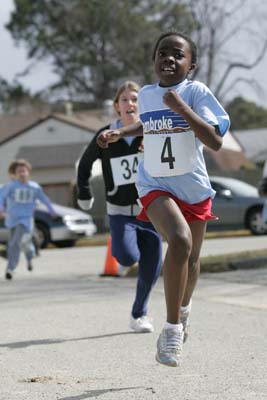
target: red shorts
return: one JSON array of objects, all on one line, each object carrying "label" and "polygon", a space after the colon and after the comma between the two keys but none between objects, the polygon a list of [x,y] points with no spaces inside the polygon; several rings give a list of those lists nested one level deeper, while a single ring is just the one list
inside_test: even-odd
[{"label": "red shorts", "polygon": [[146,195],[140,198],[139,200],[143,207],[142,211],[140,213],[137,217],[140,220],[145,221],[149,221],[149,218],[147,216],[146,211],[151,202],[157,198],[161,196],[166,196],[173,199],[179,207],[184,217],[188,223],[195,221],[203,221],[213,219],[218,219],[218,217],[214,215],[211,211],[212,202],[210,197],[198,203],[193,204],[189,204],[181,200],[168,192],[159,190],[155,190],[150,192]]}]

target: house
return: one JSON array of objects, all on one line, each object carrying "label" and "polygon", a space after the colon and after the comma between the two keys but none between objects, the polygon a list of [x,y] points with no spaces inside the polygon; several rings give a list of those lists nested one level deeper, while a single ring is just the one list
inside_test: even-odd
[{"label": "house", "polygon": [[65,205],[73,205],[73,188],[76,178],[76,172],[75,165],[85,147],[92,139],[97,130],[110,123],[112,116],[107,116],[102,114],[101,110],[97,111],[83,113],[82,112],[69,115],[57,113],[45,115],[35,114],[30,115],[0,116],[0,182],[5,184],[9,179],[7,169],[11,160],[21,158],[27,159],[33,165],[32,179],[40,183],[43,187],[45,191],[53,201]]},{"label": "house", "polygon": [[265,128],[252,129],[242,130],[237,130],[233,133],[235,138],[242,148],[247,158],[260,166],[264,164],[267,159],[267,127]]},{"label": "house", "polygon": [[232,133],[229,130],[223,138],[223,143],[222,147],[220,151],[216,152],[206,147],[204,149],[204,155],[207,167],[208,172],[211,174],[219,174],[221,175],[225,173],[231,174],[231,172],[236,173],[242,169],[246,169],[250,170],[255,168],[253,164],[246,156],[242,148],[236,140]]},{"label": "house", "polygon": [[[95,110],[72,113],[70,109],[66,114],[61,113],[41,114],[20,114],[13,116],[0,116],[0,184],[8,181],[7,167],[12,159],[24,158],[30,161],[33,167],[32,178],[41,184],[46,192],[53,201],[65,205],[74,205],[74,188],[76,177],[76,165],[84,148],[92,139],[96,131],[110,123],[115,116],[101,110]],[[204,153],[209,174],[223,174],[238,171],[242,168],[253,168],[253,164],[246,158],[242,149],[229,131],[224,138],[223,148],[218,152],[205,148]],[[93,175],[101,175],[101,163],[95,163]]]}]

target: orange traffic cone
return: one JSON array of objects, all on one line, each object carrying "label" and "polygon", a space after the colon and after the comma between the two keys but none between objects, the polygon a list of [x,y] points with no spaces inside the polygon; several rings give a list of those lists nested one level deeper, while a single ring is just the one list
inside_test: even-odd
[{"label": "orange traffic cone", "polygon": [[107,276],[112,276],[117,277],[119,276],[118,271],[118,263],[115,257],[113,257],[112,252],[112,240],[110,236],[108,239],[107,245],[107,249],[104,267],[104,271],[100,276],[104,277]]}]

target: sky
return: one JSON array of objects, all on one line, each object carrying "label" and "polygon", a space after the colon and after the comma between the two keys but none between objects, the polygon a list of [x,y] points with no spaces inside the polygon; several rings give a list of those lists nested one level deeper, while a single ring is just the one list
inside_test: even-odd
[{"label": "sky", "polygon": [[[0,15],[0,35],[1,51],[0,76],[11,83],[15,78],[33,93],[35,93],[49,86],[57,81],[57,76],[53,72],[52,66],[46,61],[35,63],[28,76],[22,77],[17,76],[33,62],[27,59],[27,50],[25,46],[21,44],[17,48],[9,32],[3,26],[8,22],[10,14],[13,8],[13,0],[1,0]],[[264,59],[259,66],[254,69],[247,72],[245,76],[251,80],[252,77],[256,79],[261,88],[261,93],[253,90],[246,84],[239,84],[234,92],[232,92],[232,96],[240,95],[267,108],[267,76],[266,72],[267,62],[267,53]],[[260,43],[254,42],[252,37],[250,44],[245,40],[231,40],[230,47],[232,52],[239,51],[244,52],[244,58],[250,57],[255,49],[259,49]],[[263,7],[267,14],[267,4],[261,0],[249,0],[249,5],[256,6],[256,3]],[[236,50],[235,46],[239,47]],[[236,76],[238,79],[238,72]]]},{"label": "sky", "polygon": [[[17,48],[8,30],[6,30],[4,26],[9,20],[9,15],[13,8],[13,0],[1,0],[0,11],[0,32],[1,54],[2,52],[0,67],[0,76],[11,83],[18,74],[23,71],[26,67],[33,62],[27,59],[27,49],[21,45]],[[31,73],[26,77],[17,79],[33,92],[33,93],[43,89],[53,83],[57,81],[57,76],[53,73],[52,66],[45,62],[38,62],[31,71]]]}]

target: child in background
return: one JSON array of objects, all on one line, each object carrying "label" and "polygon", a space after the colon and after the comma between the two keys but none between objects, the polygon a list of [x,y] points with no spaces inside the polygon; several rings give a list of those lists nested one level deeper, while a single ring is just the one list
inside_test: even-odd
[{"label": "child in background", "polygon": [[32,244],[33,222],[33,217],[37,199],[45,204],[52,216],[57,216],[50,201],[41,188],[38,183],[29,180],[30,171],[32,170],[30,163],[25,160],[12,161],[7,171],[14,172],[14,179],[2,187],[0,193],[0,217],[5,218],[5,225],[9,230],[8,253],[8,262],[5,277],[10,281],[13,277],[14,271],[18,264],[21,250],[23,247],[24,249],[28,265],[28,270],[32,271],[32,259],[34,255],[34,249]]},{"label": "child in background", "polygon": [[[33,229],[32,236],[32,240],[27,242],[25,247],[24,245],[21,249],[25,252],[25,256],[27,260],[27,252],[30,251],[36,256],[39,256],[40,254],[40,244],[38,239],[37,234],[34,228]],[[16,163],[11,163],[8,170],[9,175],[12,180],[16,179],[15,172]],[[28,265],[28,270],[33,270],[32,265]],[[7,250],[6,252],[6,259],[7,257]]]},{"label": "child in background", "polygon": [[122,139],[103,150],[98,146],[96,141],[99,134],[107,128],[117,128],[129,125],[139,120],[137,97],[140,88],[135,82],[127,81],[118,88],[114,101],[114,107],[119,116],[109,127],[104,127],[97,133],[84,152],[79,162],[77,179],[78,197],[78,204],[82,209],[87,210],[92,206],[93,198],[89,182],[93,164],[97,159],[101,159],[105,186],[107,210],[109,218],[112,241],[112,253],[119,263],[120,276],[124,274],[135,262],[139,263],[136,293],[130,317],[130,328],[137,333],[152,332],[154,328],[151,320],[147,315],[147,304],[152,289],[160,273],[162,260],[161,247],[161,238],[155,230],[151,223],[137,220],[136,217],[140,211],[137,201],[138,196],[135,185],[140,152],[139,151],[142,144],[142,138],[130,137]]},{"label": "child in background", "polygon": [[215,193],[210,184],[203,155],[203,144],[216,151],[222,146],[222,138],[229,128],[229,118],[221,105],[208,88],[201,82],[188,80],[189,73],[196,67],[197,51],[195,44],[188,36],[178,32],[167,32],[159,37],[155,45],[153,56],[155,71],[159,79],[159,83],[143,87],[138,95],[140,120],[133,125],[103,132],[98,137],[98,145],[104,149],[111,143],[129,135],[144,136],[144,161],[139,164],[138,178],[136,183],[140,201],[143,207],[140,218],[144,220],[148,217],[158,231],[167,241],[168,247],[163,266],[163,272],[167,317],[157,343],[156,361],[165,365],[175,367],[180,365],[183,343],[188,334],[189,315],[191,308],[191,299],[199,275],[200,265],[199,256],[206,229],[207,220],[216,218],[211,211],[212,199]]}]

